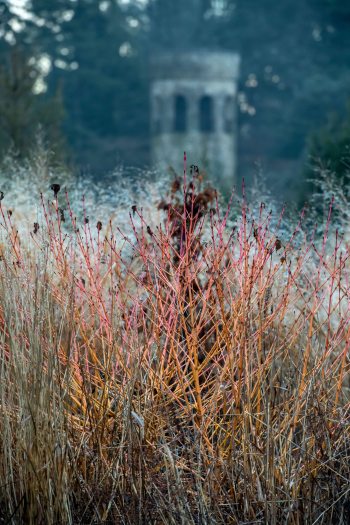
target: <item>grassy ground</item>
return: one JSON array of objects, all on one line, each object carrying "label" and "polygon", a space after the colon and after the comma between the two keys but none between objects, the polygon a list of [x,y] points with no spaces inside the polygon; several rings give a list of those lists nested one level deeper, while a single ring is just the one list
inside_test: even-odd
[{"label": "grassy ground", "polygon": [[243,199],[239,215],[218,206],[214,189],[205,186],[196,171],[183,180],[175,179],[154,213],[161,221],[151,223],[138,204],[128,203],[129,226],[127,235],[118,223],[83,205],[78,219],[63,189],[40,201],[37,216],[28,233],[21,233],[5,197],[1,202],[0,331],[0,523],[57,524],[119,523],[124,524],[311,524],[350,523],[349,411],[350,395],[349,367],[350,317],[349,248],[339,235],[330,235],[330,218],[319,240],[298,216],[290,233],[283,226],[283,216],[273,217],[264,203],[251,210]]}]

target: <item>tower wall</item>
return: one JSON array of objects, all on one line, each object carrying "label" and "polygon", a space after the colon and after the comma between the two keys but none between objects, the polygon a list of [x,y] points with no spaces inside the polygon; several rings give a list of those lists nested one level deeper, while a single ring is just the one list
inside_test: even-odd
[{"label": "tower wall", "polygon": [[[236,151],[237,125],[236,106],[239,59],[238,55],[230,53],[210,53],[168,54],[155,57],[152,63],[151,108],[152,122],[152,161],[161,168],[171,165],[181,173],[183,166],[183,153],[185,150],[190,164],[197,164],[208,172],[209,176],[222,191],[230,192],[235,181],[235,176],[237,157]],[[180,108],[184,115],[175,115]],[[175,103],[180,97],[180,104]]]}]

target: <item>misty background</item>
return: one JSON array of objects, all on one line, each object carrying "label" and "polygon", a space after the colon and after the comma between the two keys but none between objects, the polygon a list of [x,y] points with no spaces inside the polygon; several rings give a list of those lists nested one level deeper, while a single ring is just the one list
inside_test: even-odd
[{"label": "misty background", "polygon": [[238,185],[243,178],[250,184],[256,173],[262,172],[271,191],[277,196],[301,203],[313,189],[308,181],[322,169],[347,185],[349,167],[350,119],[348,108],[350,77],[349,61],[350,39],[350,2],[342,0],[282,0],[278,2],[266,0],[8,0],[0,2],[0,158],[4,157],[10,149],[19,158],[25,158],[36,144],[38,129],[53,152],[52,163],[67,165],[76,172],[89,173],[102,180],[119,165],[143,168],[151,164],[150,104],[149,99],[150,85],[149,60],[161,51],[220,50],[238,52],[241,60],[238,99]]}]

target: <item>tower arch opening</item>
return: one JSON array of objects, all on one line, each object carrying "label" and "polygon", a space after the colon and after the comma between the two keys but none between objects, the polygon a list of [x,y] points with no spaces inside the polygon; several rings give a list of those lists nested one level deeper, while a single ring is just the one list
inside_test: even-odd
[{"label": "tower arch opening", "polygon": [[210,95],[205,95],[200,98],[199,105],[199,123],[200,131],[205,133],[209,133],[214,132],[214,106],[213,99]]},{"label": "tower arch opening", "polygon": [[174,106],[174,131],[178,133],[181,132],[186,132],[188,124],[187,122],[188,116],[187,100],[186,100],[185,96],[179,94],[175,95]]}]

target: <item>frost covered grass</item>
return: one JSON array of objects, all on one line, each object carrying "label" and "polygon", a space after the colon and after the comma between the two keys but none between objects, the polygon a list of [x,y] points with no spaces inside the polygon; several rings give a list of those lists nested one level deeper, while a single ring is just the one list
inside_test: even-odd
[{"label": "frost covered grass", "polygon": [[[24,171],[3,190],[5,195],[1,202],[0,321],[0,517],[6,523],[234,524],[245,523],[348,523],[350,502],[349,477],[349,408],[350,398],[349,363],[350,319],[349,248],[339,231],[333,230],[330,214],[318,228],[301,213],[293,222],[273,209],[267,195],[258,203],[234,199],[226,210],[218,204],[215,190],[204,183],[196,169],[184,178],[140,186],[132,193],[117,185],[100,194],[98,186],[76,185],[57,173],[43,173],[42,186],[30,201]],[[339,223],[336,196],[330,199]],[[60,182],[60,192],[47,189]],[[19,206],[22,190],[28,194]]]}]

